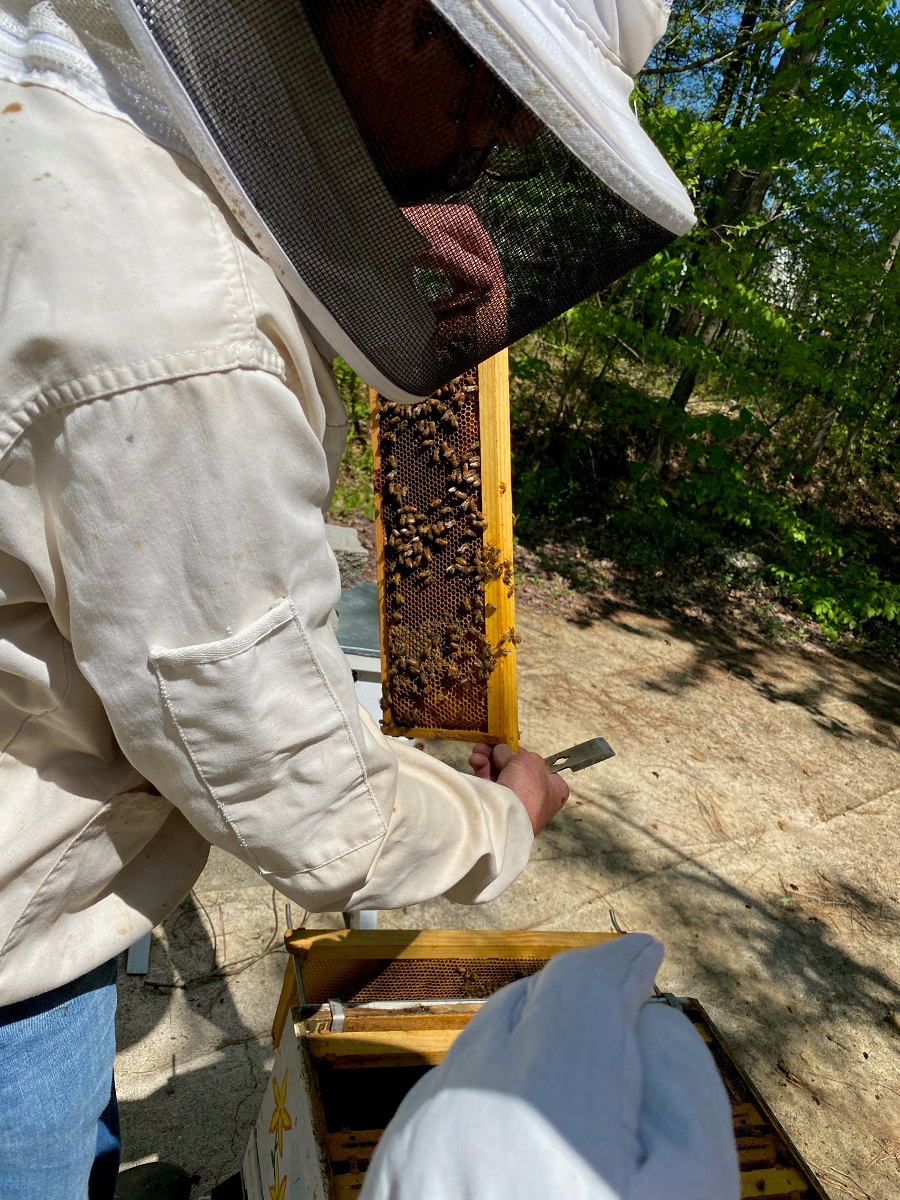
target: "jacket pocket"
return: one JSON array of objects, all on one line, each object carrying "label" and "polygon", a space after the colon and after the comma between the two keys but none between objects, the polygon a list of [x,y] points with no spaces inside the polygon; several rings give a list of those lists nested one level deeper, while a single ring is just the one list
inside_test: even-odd
[{"label": "jacket pocket", "polygon": [[384,836],[385,826],[369,786],[356,732],[357,713],[346,711],[315,655],[290,599],[284,599],[240,633],[220,641],[173,650],[153,649],[150,654],[163,702],[177,729],[177,734],[208,795],[247,852],[247,859],[263,874],[285,880],[323,866]]}]

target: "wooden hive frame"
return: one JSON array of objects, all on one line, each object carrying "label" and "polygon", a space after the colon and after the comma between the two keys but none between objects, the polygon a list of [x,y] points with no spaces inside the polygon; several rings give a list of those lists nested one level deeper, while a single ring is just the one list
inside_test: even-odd
[{"label": "wooden hive frame", "polygon": [[[481,533],[481,544],[511,566],[513,554],[513,532],[508,355],[504,350],[477,368],[481,490],[480,515],[486,523]],[[515,642],[509,640],[486,682],[487,720],[483,728],[441,728],[426,724],[400,724],[388,701],[384,707],[382,730],[390,735],[509,744],[514,750],[518,748],[518,708]],[[387,583],[384,489],[386,482],[378,420],[380,401],[376,392],[370,390],[375,487],[377,577],[381,642],[382,680],[386,680],[391,669],[391,593]],[[515,607],[511,589],[503,577],[484,581],[484,637],[490,645],[499,647],[515,626]]]}]

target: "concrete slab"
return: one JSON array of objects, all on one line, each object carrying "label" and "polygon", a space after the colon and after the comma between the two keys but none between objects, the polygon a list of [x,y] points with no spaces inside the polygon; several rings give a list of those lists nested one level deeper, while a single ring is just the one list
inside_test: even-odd
[{"label": "concrete slab", "polygon": [[[260,1106],[272,1060],[271,1025],[286,963],[282,937],[285,926],[284,900],[246,865],[213,847],[207,867],[190,896],[154,934],[147,977],[126,976],[120,968],[119,993],[117,1080],[123,1131],[123,1166],[155,1160],[175,1163],[193,1175],[195,1197],[208,1195],[213,1185],[235,1172]],[[310,919],[319,928],[341,923],[334,914]]]},{"label": "concrete slab", "polygon": [[[527,871],[505,895],[490,905],[468,909],[441,900],[381,916],[387,926],[608,929],[610,906],[626,928],[650,930],[667,945],[660,985],[706,1006],[836,1200],[895,1200],[900,1193],[900,870],[900,673],[822,655],[760,646],[635,613],[615,612],[600,621],[575,624],[540,609],[519,612],[522,742],[545,755],[600,733],[616,748],[617,758],[572,778],[572,799],[557,822],[540,838]],[[156,1154],[196,1174],[195,1200],[235,1167],[260,1101],[270,1049],[267,1036],[283,968],[280,898],[243,866],[215,853],[194,894],[155,937],[149,977],[122,982],[120,1080],[128,1161]],[[439,748],[442,756],[462,765],[468,751],[458,745]],[[203,979],[227,962],[240,974]],[[337,925],[340,918],[323,916],[316,926]]]}]

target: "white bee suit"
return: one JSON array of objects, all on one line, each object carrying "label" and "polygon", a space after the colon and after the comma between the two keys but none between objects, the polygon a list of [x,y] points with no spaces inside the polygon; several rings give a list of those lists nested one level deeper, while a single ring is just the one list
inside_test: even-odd
[{"label": "white bee suit", "polygon": [[686,1017],[671,1006],[650,1002],[655,975],[663,955],[662,946],[648,935],[635,934],[586,950],[557,955],[540,974],[506,987],[491,999],[460,1035],[442,1064],[428,1073],[408,1095],[383,1136],[368,1171],[361,1200],[734,1200],[741,1194],[728,1098],[709,1052]]},{"label": "white bee suit", "polygon": [[[327,622],[341,589],[322,521],[343,447],[347,421],[332,374],[273,271],[246,241],[198,165],[147,137],[85,48],[88,28],[116,22],[100,3],[60,5],[78,29],[46,2],[22,16],[0,7],[0,598],[0,1006],[59,987],[128,948],[179,904],[202,870],[211,843],[240,857],[283,894],[309,910],[401,906],[445,893],[462,902],[488,901],[524,869],[534,837],[525,808],[509,789],[454,771],[431,757],[385,738],[357,707],[351,673]],[[131,96],[132,102],[166,129],[159,105]]]}]

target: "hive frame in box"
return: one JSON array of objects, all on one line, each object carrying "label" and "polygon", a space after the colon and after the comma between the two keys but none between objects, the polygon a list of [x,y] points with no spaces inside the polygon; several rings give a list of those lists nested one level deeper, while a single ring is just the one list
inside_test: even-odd
[{"label": "hive frame in box", "polygon": [[[242,1163],[244,1194],[251,1200],[353,1200],[360,1192],[365,1170],[384,1125],[364,1128],[351,1120],[329,1129],[327,1076],[352,1080],[353,1088],[366,1091],[366,1080],[383,1082],[386,1075],[414,1076],[441,1061],[460,1032],[485,1001],[486,995],[387,1000],[379,997],[353,1001],[376,983],[381,992],[396,992],[398,974],[415,982],[416,972],[438,990],[479,991],[471,964],[500,985],[540,969],[554,953],[608,941],[619,935],[603,933],[459,931],[338,930],[316,933],[288,931],[285,941],[291,956],[273,1026],[276,1054],[269,1089]],[[383,1088],[369,1085],[374,1106],[384,1107]]]},{"label": "hive frame in box", "polygon": [[[403,1084],[387,1107],[426,1070],[442,1060],[461,1030],[486,1000],[482,997],[353,1000],[352,991],[323,999],[355,977],[358,991],[379,978],[397,962],[446,970],[448,963],[510,961],[527,970],[537,969],[555,952],[613,939],[617,934],[468,931],[331,931],[315,934],[301,930],[285,935],[291,956],[273,1029],[277,1050],[269,1092],[245,1154],[241,1175],[248,1200],[352,1200],[359,1195],[368,1165],[389,1114],[384,1111],[376,1124],[366,1120],[386,1105],[383,1090],[392,1073]],[[780,1200],[829,1200],[699,1002],[666,995],[650,1001],[680,1007],[710,1048],[729,1095],[741,1169],[741,1196]],[[353,1117],[344,1122],[338,1101],[357,1091],[365,1094]],[[361,978],[359,963],[369,964]]]},{"label": "hive frame in box", "polygon": [[[486,522],[481,542],[496,548],[503,559],[513,562],[513,528],[508,366],[508,353],[505,349],[478,367],[478,396],[480,437],[481,511]],[[517,750],[519,733],[515,643],[509,643],[487,681],[487,725],[481,730],[398,725],[390,708],[385,709],[382,730],[390,735],[494,743],[503,742]],[[385,541],[382,494],[385,476],[377,420],[378,394],[370,390],[375,488],[376,519],[375,523],[382,676],[386,680],[390,669],[389,602],[385,576]],[[484,604],[494,611],[486,612],[483,634],[489,643],[496,646],[515,625],[515,601],[502,577],[484,582]]]}]

